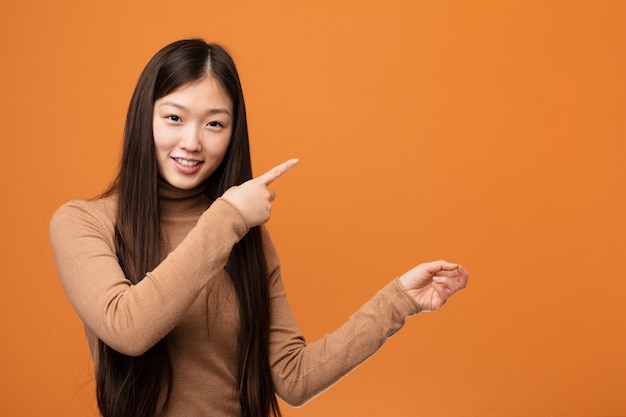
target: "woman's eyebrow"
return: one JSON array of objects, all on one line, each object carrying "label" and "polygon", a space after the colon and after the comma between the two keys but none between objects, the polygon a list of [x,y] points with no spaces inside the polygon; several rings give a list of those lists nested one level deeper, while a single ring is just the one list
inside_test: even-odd
[{"label": "woman's eyebrow", "polygon": [[[171,101],[166,101],[159,104],[160,108],[162,106],[172,106],[186,112],[190,111],[187,107],[179,103]],[[220,108],[222,107],[218,108],[208,109],[205,113],[206,115],[221,114],[219,113],[226,114],[231,117],[231,112],[226,108]]]},{"label": "woman's eyebrow", "polygon": [[159,107],[166,106],[172,106],[184,111],[189,111],[189,109],[185,106],[181,104],[171,101],[164,101],[159,104]]}]

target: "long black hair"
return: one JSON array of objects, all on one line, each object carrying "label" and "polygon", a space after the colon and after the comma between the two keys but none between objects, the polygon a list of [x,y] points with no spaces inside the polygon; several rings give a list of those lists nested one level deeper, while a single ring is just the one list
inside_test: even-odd
[{"label": "long black hair", "polygon": [[[159,177],[152,128],[153,109],[156,100],[189,83],[211,76],[220,83],[233,102],[234,124],[230,144],[223,161],[207,182],[205,193],[213,200],[222,195],[230,186],[238,185],[252,178],[248,133],[244,98],[238,73],[232,58],[224,48],[217,44],[209,44],[199,38],[172,42],[154,55],[141,74],[130,103],[125,126],[122,157],[118,175],[104,195],[117,195],[118,204],[115,229],[116,249],[120,264],[130,282],[136,284],[150,271],[155,268],[164,256],[160,245],[146,245],[145,242],[161,242],[159,202],[157,185]],[[240,317],[238,368],[238,392],[243,417],[255,417],[280,416],[269,364],[269,328],[270,310],[268,274],[260,227],[254,227],[233,248],[226,267],[237,294]],[[166,410],[172,385],[172,371],[166,337],[140,356],[132,357],[121,354],[100,341],[96,380],[98,405],[103,417],[154,417]]]}]

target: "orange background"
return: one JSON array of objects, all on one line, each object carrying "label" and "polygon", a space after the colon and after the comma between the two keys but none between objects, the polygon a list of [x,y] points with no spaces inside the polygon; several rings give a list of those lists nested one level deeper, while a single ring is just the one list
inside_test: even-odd
[{"label": "orange background", "polygon": [[324,394],[298,410],[283,406],[284,416],[625,416],[626,342],[626,243],[626,2],[622,1],[186,1],[48,1],[20,2],[3,0],[0,6],[2,160],[2,278],[0,282],[0,416],[95,416],[91,364],[82,329],[58,282],[47,235],[48,218],[65,200],[95,196],[112,180],[117,164],[126,107],[140,70],[156,50],[177,38],[198,36],[228,45],[238,63],[247,99],[255,173],[259,173],[290,157],[300,157],[301,165],[274,184],[278,197],[269,226],[283,261],[286,286],[299,324],[310,341],[335,328],[378,289],[416,263],[441,258],[463,263],[470,272],[470,286],[437,313],[415,316],[380,352]]}]

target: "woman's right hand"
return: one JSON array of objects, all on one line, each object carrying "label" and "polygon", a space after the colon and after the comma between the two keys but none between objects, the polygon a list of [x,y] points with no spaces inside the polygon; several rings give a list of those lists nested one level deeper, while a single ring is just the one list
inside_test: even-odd
[{"label": "woman's right hand", "polygon": [[271,169],[262,175],[252,179],[238,186],[234,186],[228,189],[221,197],[227,200],[239,209],[244,219],[250,228],[261,225],[269,220],[271,213],[271,203],[275,198],[275,193],[268,188],[270,184],[295,166],[299,162],[298,159],[291,159]]}]

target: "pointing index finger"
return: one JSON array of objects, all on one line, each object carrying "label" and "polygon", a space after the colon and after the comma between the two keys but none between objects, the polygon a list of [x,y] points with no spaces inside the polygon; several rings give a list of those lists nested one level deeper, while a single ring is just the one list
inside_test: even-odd
[{"label": "pointing index finger", "polygon": [[296,157],[274,167],[260,176],[255,179],[261,182],[267,186],[291,169],[300,161]]}]

